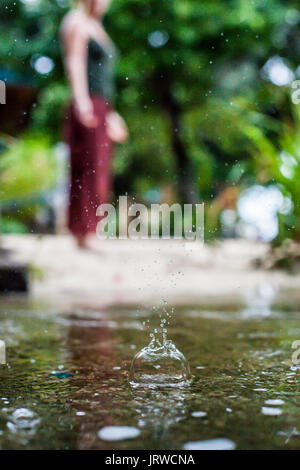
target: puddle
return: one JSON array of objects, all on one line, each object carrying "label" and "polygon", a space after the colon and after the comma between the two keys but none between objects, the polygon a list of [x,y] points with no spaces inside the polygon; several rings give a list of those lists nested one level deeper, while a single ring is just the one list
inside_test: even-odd
[{"label": "puddle", "polygon": [[[0,449],[112,449],[217,449],[298,449],[300,445],[300,412],[299,367],[292,364],[292,343],[300,338],[298,306],[285,312],[278,307],[271,308],[266,316],[264,303],[255,305],[255,315],[245,315],[245,308],[232,306],[215,310],[211,306],[176,308],[168,329],[168,337],[185,356],[191,368],[191,379],[188,384],[179,383],[172,387],[133,387],[130,383],[130,368],[133,357],[149,343],[149,333],[140,328],[153,314],[150,309],[116,307],[107,311],[85,310],[68,314],[45,308],[33,308],[26,301],[6,302],[2,297],[0,309],[0,338],[6,342],[8,367],[0,365]],[[264,314],[258,314],[261,307]]]}]

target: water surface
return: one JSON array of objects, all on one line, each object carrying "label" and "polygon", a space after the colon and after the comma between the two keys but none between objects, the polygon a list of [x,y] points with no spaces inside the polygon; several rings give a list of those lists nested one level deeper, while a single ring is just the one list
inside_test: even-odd
[{"label": "water surface", "polygon": [[[30,301],[1,298],[0,313],[0,338],[6,341],[8,367],[1,366],[0,395],[0,449],[181,449],[190,445],[201,447],[201,442],[213,447],[226,443],[238,449],[298,449],[300,445],[300,409],[299,370],[291,362],[293,341],[300,340],[300,312],[290,306],[287,311],[274,305],[266,310],[266,305],[257,302],[254,306],[228,305],[222,309],[211,306],[176,308],[167,335],[185,355],[189,362],[193,377],[189,386],[170,388],[132,387],[129,382],[130,363],[135,353],[149,342],[149,332],[142,330],[142,323],[153,316],[150,309],[140,306],[116,307],[105,310],[75,309],[72,313],[54,310],[48,306],[32,305]],[[106,426],[129,426],[139,430],[135,437],[111,442],[101,439],[98,432]]]}]

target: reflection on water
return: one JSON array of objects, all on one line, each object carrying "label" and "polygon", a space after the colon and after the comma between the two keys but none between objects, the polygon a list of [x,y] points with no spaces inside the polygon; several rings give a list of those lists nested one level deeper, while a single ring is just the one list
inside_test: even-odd
[{"label": "reflection on water", "polygon": [[272,314],[272,304],[275,298],[277,293],[277,289],[273,284],[264,282],[266,283],[261,283],[252,288],[248,289],[243,292],[243,296],[245,301],[246,306],[242,312],[242,315],[246,317],[256,317],[254,316],[263,317],[267,317]]},{"label": "reflection on water", "polygon": [[171,388],[167,389],[153,388],[148,388],[135,387],[132,392],[133,400],[136,407],[136,411],[138,415],[138,426],[150,433],[155,444],[156,449],[172,448],[172,440],[169,431],[170,427],[176,423],[178,423],[185,417],[187,412],[185,400],[186,396],[186,392],[185,387],[178,387],[178,391]]},{"label": "reflection on water", "polygon": [[276,307],[270,290],[262,289],[264,302],[259,298],[255,305],[255,315],[247,299],[245,308],[236,308],[233,304],[216,312],[210,305],[203,308],[178,308],[168,329],[168,336],[185,354],[190,364],[192,376],[189,385],[172,387],[159,386],[135,387],[130,384],[129,370],[133,355],[146,344],[148,334],[140,328],[151,315],[151,310],[119,307],[107,311],[83,310],[69,314],[51,311],[47,308],[33,307],[25,302],[2,302],[0,309],[0,338],[6,341],[8,366],[0,366],[0,449],[24,448],[29,449],[151,449],[216,448],[296,449],[300,446],[299,368],[291,362],[293,342],[300,339],[299,316],[297,305],[285,312]]}]

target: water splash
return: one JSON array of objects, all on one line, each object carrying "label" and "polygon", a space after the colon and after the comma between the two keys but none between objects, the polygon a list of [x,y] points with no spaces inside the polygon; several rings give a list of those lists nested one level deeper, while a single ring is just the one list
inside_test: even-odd
[{"label": "water splash", "polygon": [[166,303],[163,299],[163,306],[159,313],[160,321],[160,329],[155,328],[153,333],[150,333],[150,343],[135,355],[131,365],[131,384],[136,386],[141,385],[165,385],[172,386],[187,383],[190,377],[190,370],[188,362],[183,354],[175,345],[172,341],[167,338],[167,325],[169,324],[170,314],[166,307]]}]

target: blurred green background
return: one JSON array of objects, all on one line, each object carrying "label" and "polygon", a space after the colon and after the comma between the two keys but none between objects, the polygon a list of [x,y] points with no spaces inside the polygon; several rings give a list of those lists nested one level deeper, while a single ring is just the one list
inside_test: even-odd
[{"label": "blurred green background", "polygon": [[[105,21],[105,26],[121,53],[117,76],[118,94],[115,106],[129,124],[130,142],[117,148],[114,160],[115,182],[114,195],[127,194],[147,203],[158,202],[206,202],[206,238],[227,237],[245,237],[281,243],[288,239],[300,239],[300,191],[298,182],[300,151],[300,105],[293,104],[291,83],[300,77],[299,59],[300,53],[300,14],[297,1],[286,0],[228,0],[224,2],[209,0],[113,0]],[[5,80],[12,100],[16,118],[11,122],[12,111],[5,105],[0,105],[0,191],[2,210],[2,233],[46,230],[55,230],[54,212],[66,192],[67,151],[62,143],[62,127],[64,111],[69,99],[69,90],[64,75],[58,33],[61,20],[70,7],[70,0],[2,0],[0,6],[0,79]]]}]

